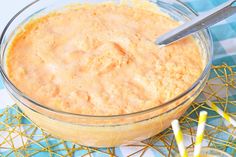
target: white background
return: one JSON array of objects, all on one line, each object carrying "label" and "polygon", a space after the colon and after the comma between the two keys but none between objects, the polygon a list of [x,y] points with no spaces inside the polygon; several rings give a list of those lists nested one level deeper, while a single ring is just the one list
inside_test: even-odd
[{"label": "white background", "polygon": [[31,2],[33,2],[33,0],[0,0],[0,32],[2,31],[6,24],[11,18],[12,17],[20,10],[25,6]]}]

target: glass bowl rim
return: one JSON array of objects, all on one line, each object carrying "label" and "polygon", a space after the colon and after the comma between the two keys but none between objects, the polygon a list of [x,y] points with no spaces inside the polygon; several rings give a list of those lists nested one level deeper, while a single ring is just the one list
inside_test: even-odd
[{"label": "glass bowl rim", "polygon": [[[213,40],[210,31],[207,29],[205,29],[200,32],[205,32],[209,41],[209,49],[210,49],[208,53],[209,57],[202,73],[194,83],[186,90],[180,94],[176,96],[170,100],[166,102],[161,104],[161,105],[150,108],[140,111],[130,113],[115,115],[93,115],[79,114],[67,112],[59,110],[56,110],[41,104],[32,99],[28,96],[19,90],[10,80],[4,70],[2,60],[1,63],[0,68],[0,72],[4,82],[3,83],[6,88],[5,83],[7,83],[13,91],[23,98],[27,100],[31,103],[39,107],[55,113],[81,117],[90,118],[118,118],[122,117],[122,118],[141,114],[154,111],[164,106],[166,106],[172,103],[181,98],[192,91],[200,82],[201,84],[201,80],[204,79],[211,67],[212,62],[213,58]],[[2,44],[5,34],[12,23],[19,15],[32,6],[40,2],[40,0],[36,0],[31,3],[25,6],[10,19],[3,30],[0,36],[0,47],[1,49]],[[164,0],[166,1],[160,0],[148,0],[151,2],[156,3],[157,1],[161,1],[165,3],[169,3],[171,2],[178,3],[182,7],[193,14],[194,16],[198,16],[198,15],[192,8],[188,6],[184,3],[179,0]],[[182,104],[179,104],[179,105],[173,108],[174,109]],[[6,52],[2,51],[0,53],[4,53]],[[30,109],[32,109],[31,106]],[[169,111],[173,109],[168,110]]]},{"label": "glass bowl rim", "polygon": [[[229,153],[225,152],[224,151],[217,148],[207,146],[203,146],[201,149],[201,151],[204,151],[202,152],[207,151],[205,152],[210,151],[212,151],[223,154],[224,155],[228,157],[232,157]],[[193,153],[194,152],[194,148],[189,148],[191,149],[187,149],[188,154],[189,153]]]}]

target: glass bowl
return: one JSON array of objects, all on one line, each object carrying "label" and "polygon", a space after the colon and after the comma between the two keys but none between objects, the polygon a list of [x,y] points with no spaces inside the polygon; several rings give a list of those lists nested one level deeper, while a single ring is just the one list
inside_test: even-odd
[{"label": "glass bowl", "polygon": [[[218,149],[213,148],[209,147],[203,147],[201,150],[201,152],[200,157],[232,157],[232,156],[225,152]],[[194,155],[194,149],[189,149],[187,150],[188,154],[189,157],[193,157]],[[176,154],[176,157],[180,157],[179,153],[177,156]]]},{"label": "glass bowl", "polygon": [[[74,3],[96,3],[105,2],[105,0],[90,0],[86,1],[80,0],[38,0],[30,4],[17,13],[9,22],[2,33],[0,40],[1,47],[0,66],[0,71],[5,87],[22,111],[37,125],[54,136],[83,145],[97,147],[111,147],[118,146],[122,144],[129,144],[149,138],[159,133],[168,127],[173,119],[178,119],[187,110],[191,103],[199,94],[202,90],[208,78],[212,60],[212,40],[208,31],[206,30],[201,31],[193,35],[196,40],[200,45],[202,58],[205,65],[203,72],[196,82],[187,90],[171,100],[159,106],[138,112],[134,113],[120,115],[104,116],[73,114],[49,108],[33,100],[18,89],[14,85],[9,79],[6,68],[6,62],[7,50],[14,36],[19,28],[32,18],[61,8],[66,5]],[[183,22],[188,21],[197,15],[189,8],[179,1],[173,0],[160,0],[151,2],[159,6],[160,10],[177,20]],[[119,3],[119,1],[114,2]]]}]

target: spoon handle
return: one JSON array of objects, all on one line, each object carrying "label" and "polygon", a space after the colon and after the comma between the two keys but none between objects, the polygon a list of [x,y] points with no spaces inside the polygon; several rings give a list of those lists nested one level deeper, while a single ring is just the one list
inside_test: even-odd
[{"label": "spoon handle", "polygon": [[159,37],[156,41],[157,44],[160,45],[167,45],[184,37],[198,31],[202,29],[204,29],[217,23],[236,13],[236,0],[229,0],[229,1],[219,6],[214,9],[210,10],[210,11],[195,18],[191,21],[186,23],[167,33]]}]

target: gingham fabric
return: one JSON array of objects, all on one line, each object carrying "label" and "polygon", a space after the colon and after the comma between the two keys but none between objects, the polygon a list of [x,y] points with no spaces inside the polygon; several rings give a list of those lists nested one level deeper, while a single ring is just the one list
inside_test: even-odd
[{"label": "gingham fabric", "polygon": [[[216,24],[210,28],[214,42],[214,53],[215,57],[219,57],[226,54],[232,53],[236,53],[236,15],[234,15],[230,17],[217,24]],[[227,2],[227,0],[182,0],[182,2],[184,2],[193,9],[200,14],[206,12],[211,9],[225,2]]]},{"label": "gingham fabric", "polygon": [[[212,34],[214,42],[214,58],[218,58],[227,55],[232,54],[236,54],[236,15],[235,15],[211,27],[210,30]],[[1,2],[0,9],[0,31],[1,31],[8,19],[18,10],[24,6],[28,3],[32,1],[32,0],[17,1],[15,0],[8,0],[10,1]],[[182,2],[183,2],[189,6],[198,13],[200,14],[206,12],[211,9],[227,1],[228,0],[182,0]],[[1,81],[0,82],[0,111],[7,106],[5,105],[10,105],[14,103],[7,94]],[[127,147],[118,147],[120,148],[116,148],[116,154],[119,156],[125,156],[131,152],[134,151]],[[147,151],[144,155],[150,157],[155,156],[161,156],[159,155],[153,151]],[[230,62],[236,63],[236,57],[234,58],[230,57],[228,59],[232,61]],[[80,156],[81,153],[77,151],[76,156]],[[0,149],[0,157],[3,152],[2,153]],[[43,157],[47,154],[42,154]],[[12,5],[14,2],[14,6]]]}]

